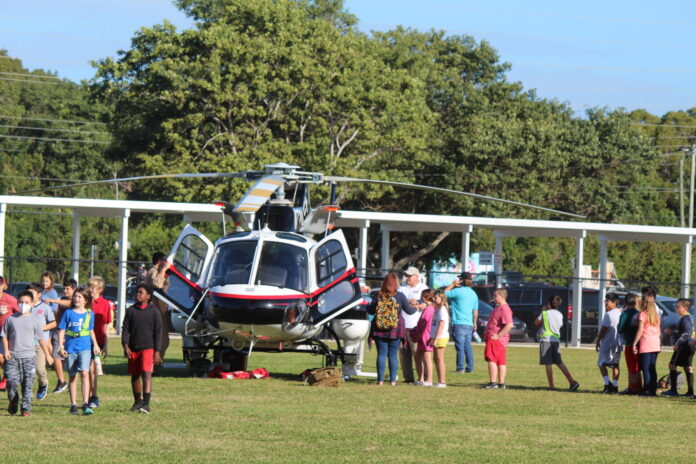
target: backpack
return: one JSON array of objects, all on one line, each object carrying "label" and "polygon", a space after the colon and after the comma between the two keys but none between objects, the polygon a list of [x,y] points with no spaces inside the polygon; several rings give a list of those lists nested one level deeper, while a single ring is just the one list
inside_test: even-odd
[{"label": "backpack", "polygon": [[397,327],[399,319],[398,304],[393,297],[386,295],[381,295],[376,306],[375,324],[376,330],[385,331],[391,330]]}]

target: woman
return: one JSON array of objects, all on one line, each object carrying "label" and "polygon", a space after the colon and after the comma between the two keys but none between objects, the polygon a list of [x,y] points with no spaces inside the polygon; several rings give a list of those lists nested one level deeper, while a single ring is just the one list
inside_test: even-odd
[{"label": "woman", "polygon": [[643,377],[644,394],[648,396],[656,396],[657,373],[656,372],[656,360],[661,348],[660,337],[660,319],[655,301],[655,295],[648,291],[643,297],[640,312],[638,316],[638,328],[632,344],[634,354],[638,354]]},{"label": "woman", "polygon": [[368,307],[368,313],[376,316],[372,321],[371,334],[376,344],[378,354],[377,359],[378,385],[383,385],[386,360],[388,359],[390,374],[390,382],[392,386],[396,385],[399,345],[406,332],[404,322],[403,313],[411,315],[417,311],[417,307],[411,306],[404,295],[397,292],[398,286],[398,280],[395,274],[390,272],[384,277],[380,291],[377,296]]}]

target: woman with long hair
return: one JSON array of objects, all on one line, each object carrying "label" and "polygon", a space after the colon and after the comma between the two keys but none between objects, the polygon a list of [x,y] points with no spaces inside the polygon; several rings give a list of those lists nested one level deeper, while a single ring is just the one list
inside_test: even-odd
[{"label": "woman with long hair", "polygon": [[657,357],[660,351],[660,319],[655,301],[655,292],[651,291],[644,291],[639,315],[638,316],[638,328],[632,345],[634,353],[639,355],[639,360],[643,376],[644,394],[650,396],[656,396],[656,386],[657,382],[656,363]]},{"label": "woman with long hair", "polygon": [[383,279],[380,291],[377,296],[368,307],[368,313],[375,316],[372,322],[371,335],[377,346],[377,363],[378,385],[383,385],[386,363],[388,358],[391,386],[396,385],[399,345],[406,334],[403,314],[413,314],[417,311],[417,307],[411,306],[404,295],[397,292],[398,286],[398,279],[394,273],[389,272]]}]

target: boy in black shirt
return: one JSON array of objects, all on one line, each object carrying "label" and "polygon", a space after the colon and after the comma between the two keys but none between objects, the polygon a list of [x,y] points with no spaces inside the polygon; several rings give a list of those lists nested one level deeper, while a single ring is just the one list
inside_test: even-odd
[{"label": "boy in black shirt", "polygon": [[694,392],[693,388],[694,380],[692,366],[693,353],[690,345],[692,340],[693,322],[689,313],[691,302],[687,299],[678,299],[675,305],[676,312],[681,316],[677,328],[677,332],[679,336],[673,347],[674,352],[669,364],[670,374],[670,389],[662,393],[663,396],[678,396],[677,387],[677,379],[678,375],[677,366],[683,366],[685,373],[688,387],[687,396],[693,396]]},{"label": "boy in black shirt", "polygon": [[132,389],[135,402],[129,411],[149,414],[150,410],[149,404],[151,395],[153,365],[161,362],[160,354],[162,322],[160,312],[150,301],[152,294],[152,289],[143,283],[136,287],[136,303],[127,309],[123,322],[122,331],[122,343],[124,350],[124,355],[128,360],[128,371],[131,376]]}]

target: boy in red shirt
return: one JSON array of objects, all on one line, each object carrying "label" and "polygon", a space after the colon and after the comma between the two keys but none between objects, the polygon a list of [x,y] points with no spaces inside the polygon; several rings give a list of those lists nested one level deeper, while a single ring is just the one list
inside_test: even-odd
[{"label": "boy in red shirt", "polygon": [[[19,312],[17,301],[12,295],[6,292],[8,286],[7,282],[3,276],[0,276],[0,329],[1,329],[7,318],[11,316],[14,312]],[[4,375],[0,381],[0,391],[4,391],[6,389],[7,379]],[[2,344],[0,344],[0,366],[4,366],[5,359]]]},{"label": "boy in red shirt", "polygon": [[[112,305],[110,301],[104,298],[102,294],[104,290],[105,284],[104,280],[99,276],[95,276],[89,279],[88,284],[92,298],[92,311],[94,315],[94,331],[96,339],[103,357],[106,357],[108,353],[108,346],[107,325],[112,322]],[[89,407],[93,409],[100,406],[100,400],[97,393],[97,378],[94,361],[90,365],[91,387],[91,391]]]},{"label": "boy in red shirt", "polygon": [[488,363],[489,383],[484,387],[489,389],[506,388],[505,382],[506,372],[506,348],[509,341],[509,332],[513,326],[513,321],[512,312],[506,301],[507,293],[506,289],[498,288],[493,292],[493,299],[496,305],[494,309],[490,314],[485,333],[485,359]]}]

